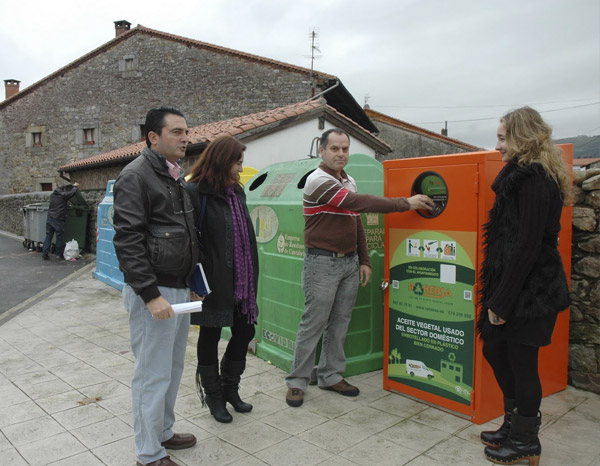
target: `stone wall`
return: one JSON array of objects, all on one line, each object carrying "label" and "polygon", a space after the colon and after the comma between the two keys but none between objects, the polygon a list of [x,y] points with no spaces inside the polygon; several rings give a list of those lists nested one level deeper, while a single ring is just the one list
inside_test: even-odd
[{"label": "stone wall", "polygon": [[422,157],[433,155],[440,155],[462,153],[473,151],[463,147],[429,136],[409,131],[387,123],[374,119],[373,122],[380,132],[378,136],[392,147],[392,152],[384,156],[378,157],[379,161],[399,159],[399,158]]},{"label": "stone wall", "polygon": [[572,296],[569,351],[569,383],[576,387],[600,393],[600,227],[599,223],[600,213],[600,162],[584,170],[574,170],[574,180],[575,198],[573,214],[572,279]]},{"label": "stone wall", "polygon": [[31,193],[27,193],[11,195],[0,195],[0,230],[12,233],[19,235],[23,235],[23,207],[29,204],[49,201],[50,192],[35,192]]},{"label": "stone wall", "polygon": [[[44,191],[43,183],[50,183],[53,188],[62,182],[56,170],[62,165],[141,141],[141,127],[148,109],[162,105],[175,105],[185,114],[188,125],[193,126],[249,114],[306,100],[311,96],[311,86],[306,74],[266,62],[253,61],[230,53],[215,51],[145,34],[137,34],[106,49],[73,68],[68,68],[61,74],[4,106],[0,105],[0,169],[3,175],[0,179],[0,195]],[[93,143],[86,144],[84,132],[93,128]]]},{"label": "stone wall", "polygon": [[[22,236],[24,232],[23,207],[31,204],[49,201],[50,192],[35,192],[11,195],[0,195],[0,230],[10,232]],[[96,254],[96,236],[97,208],[99,204],[105,196],[105,189],[101,190],[94,190],[80,191],[90,208],[87,220],[87,228],[86,244],[78,246],[85,251]]]},{"label": "stone wall", "polygon": [[94,190],[98,189],[102,189],[106,190],[107,182],[110,180],[116,179],[118,175],[126,164],[122,164],[124,165],[101,167],[94,169],[80,170],[70,173],[70,178],[73,182],[77,182],[85,190],[90,189]]}]

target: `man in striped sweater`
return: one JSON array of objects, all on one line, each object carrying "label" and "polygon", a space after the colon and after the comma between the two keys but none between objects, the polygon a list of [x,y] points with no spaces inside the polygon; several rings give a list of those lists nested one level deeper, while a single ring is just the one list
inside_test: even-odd
[{"label": "man in striped sweater", "polygon": [[344,170],[349,158],[349,135],[341,129],[330,129],[321,136],[319,149],[322,160],[318,168],[307,179],[304,190],[303,207],[305,222],[304,238],[306,247],[302,277],[303,288],[305,296],[305,308],[297,333],[292,370],[286,378],[287,389],[286,403],[293,407],[301,406],[315,361],[315,350],[322,335],[322,347],[317,372],[317,384],[321,389],[334,391],[345,396],[358,396],[359,389],[349,384],[342,376],[347,364],[343,347],[359,285],[366,286],[372,276],[364,229],[360,217],[361,212],[391,213],[417,209],[431,209],[434,203],[428,196],[416,195],[409,198],[388,198],[365,194],[358,194],[355,181]]}]

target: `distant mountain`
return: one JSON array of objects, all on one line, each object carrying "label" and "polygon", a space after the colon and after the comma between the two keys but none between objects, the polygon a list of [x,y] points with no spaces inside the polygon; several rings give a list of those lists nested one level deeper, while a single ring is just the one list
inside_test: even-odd
[{"label": "distant mountain", "polygon": [[554,140],[556,144],[573,144],[574,158],[596,158],[600,157],[600,134],[595,136],[579,136]]}]

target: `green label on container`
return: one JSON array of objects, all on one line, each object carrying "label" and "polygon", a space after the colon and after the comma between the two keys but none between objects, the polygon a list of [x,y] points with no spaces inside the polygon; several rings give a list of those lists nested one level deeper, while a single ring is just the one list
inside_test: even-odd
[{"label": "green label on container", "polygon": [[475,232],[451,232],[390,229],[390,249],[393,253],[390,259],[389,334],[388,377],[392,380],[470,406],[473,381],[474,325],[473,289],[475,284],[475,258],[476,236]]},{"label": "green label on container", "polygon": [[303,257],[304,255],[304,243],[302,237],[281,232],[278,237],[277,242],[277,252],[280,254],[288,254]]},{"label": "green label on container", "polygon": [[254,227],[257,243],[266,243],[272,240],[275,236],[279,227],[279,221],[276,212],[269,206],[263,205],[259,205],[250,212],[250,216]]},{"label": "green label on container", "polygon": [[383,250],[384,246],[384,238],[383,215],[375,213],[367,213],[363,214],[362,221],[364,228],[367,246],[367,250]]}]

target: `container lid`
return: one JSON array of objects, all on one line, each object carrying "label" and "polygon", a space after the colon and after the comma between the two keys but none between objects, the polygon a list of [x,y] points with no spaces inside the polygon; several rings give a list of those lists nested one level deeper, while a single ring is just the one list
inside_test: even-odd
[{"label": "container lid", "polygon": [[84,207],[89,208],[89,206],[87,202],[84,198],[80,190],[78,190],[74,196],[69,199],[69,202],[74,205],[80,207]]},{"label": "container lid", "polygon": [[46,210],[49,206],[49,202],[47,201],[43,202],[40,202],[28,204],[24,206],[26,208],[32,210],[34,210],[38,208],[46,208]]}]

